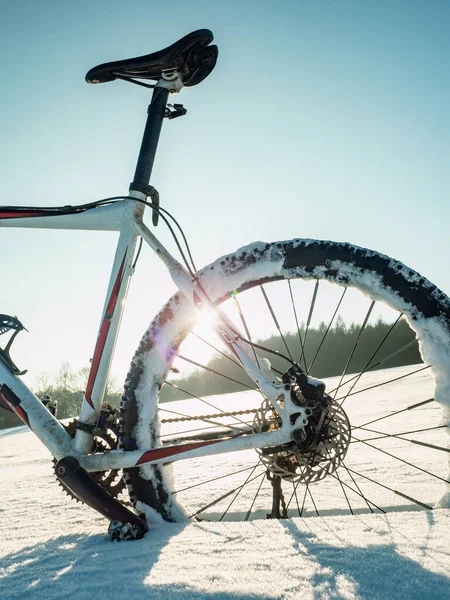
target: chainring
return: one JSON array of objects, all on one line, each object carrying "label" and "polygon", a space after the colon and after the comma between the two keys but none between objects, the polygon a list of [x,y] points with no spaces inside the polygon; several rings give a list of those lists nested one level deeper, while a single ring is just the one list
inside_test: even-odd
[{"label": "chainring", "polygon": [[[118,497],[125,488],[125,482],[122,473],[120,469],[110,469],[112,470],[94,472],[88,473],[92,478],[97,483],[113,497],[118,499]],[[118,437],[112,428],[100,430],[95,430],[91,452],[106,452],[117,449],[118,445]],[[61,423],[70,436],[74,439],[77,428],[78,419],[74,419],[65,425]],[[58,481],[59,485],[69,496],[78,501],[79,500]],[[53,458],[53,464],[56,465],[57,461]]]}]

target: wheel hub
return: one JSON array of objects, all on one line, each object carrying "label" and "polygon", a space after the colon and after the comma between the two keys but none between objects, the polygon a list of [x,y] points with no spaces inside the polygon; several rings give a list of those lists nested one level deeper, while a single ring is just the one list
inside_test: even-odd
[{"label": "wheel hub", "polygon": [[[257,449],[262,464],[266,467],[268,475],[272,478],[277,477],[291,482],[308,484],[321,480],[339,468],[347,452],[351,438],[351,427],[347,415],[341,406],[326,393],[324,383],[318,382],[311,386],[310,382],[306,385],[306,375],[296,367],[283,376],[283,380],[289,379],[292,386],[291,398],[296,405],[309,407],[309,417],[301,436],[293,436],[293,441],[282,446]],[[264,401],[255,416],[253,425],[254,431],[259,433],[279,429],[282,421],[268,400]]]}]

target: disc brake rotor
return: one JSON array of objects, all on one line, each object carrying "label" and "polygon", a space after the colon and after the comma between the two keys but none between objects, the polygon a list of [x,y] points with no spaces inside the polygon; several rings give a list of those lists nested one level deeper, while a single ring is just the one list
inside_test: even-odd
[{"label": "disc brake rotor", "polygon": [[[351,428],[347,415],[337,402],[333,402],[324,410],[315,424],[311,418],[306,428],[308,435],[306,441],[299,444],[292,443],[282,447],[257,449],[261,462],[265,466],[272,477],[278,477],[295,483],[300,482],[307,484],[321,480],[338,469],[347,452],[351,437]],[[253,426],[255,432],[261,432],[279,428],[280,421],[269,401],[264,401],[255,416]]]}]

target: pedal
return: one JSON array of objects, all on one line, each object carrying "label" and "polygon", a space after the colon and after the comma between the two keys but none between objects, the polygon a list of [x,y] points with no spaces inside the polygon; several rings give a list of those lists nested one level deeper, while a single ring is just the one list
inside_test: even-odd
[{"label": "pedal", "polygon": [[3,314],[0,314],[0,335],[13,331],[12,335],[4,348],[0,348],[0,358],[16,376],[25,374],[28,370],[20,370],[13,361],[10,355],[10,349],[14,340],[20,331],[24,330],[27,331],[21,322],[15,317]]},{"label": "pedal", "polygon": [[69,493],[101,514],[111,521],[110,530],[111,539],[141,539],[149,529],[144,520],[107,493],[104,489],[91,478],[87,471],[83,469],[74,457],[66,457],[57,462],[55,466],[55,473],[61,484]]}]

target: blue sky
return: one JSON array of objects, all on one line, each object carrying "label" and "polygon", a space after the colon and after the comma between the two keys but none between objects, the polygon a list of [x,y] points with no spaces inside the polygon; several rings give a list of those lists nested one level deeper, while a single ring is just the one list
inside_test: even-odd
[{"label": "blue sky", "polygon": [[[201,85],[184,91],[177,99],[188,108],[187,116],[164,125],[152,182],[160,191],[163,205],[183,224],[199,266],[250,241],[308,237],[343,240],[379,250],[409,264],[450,294],[449,176],[450,136],[450,3],[435,1],[244,1],[212,2],[200,1],[163,3],[151,1],[3,2],[0,35],[2,82],[0,128],[3,150],[0,165],[1,204],[57,205],[84,202],[111,195],[126,193],[132,177],[149,98],[145,90],[119,82],[91,87],[84,82],[85,73],[95,64],[144,54],[161,49],[196,28],[211,28],[219,48],[219,61],[212,75]],[[112,234],[1,230],[0,245],[3,269],[0,311],[18,315],[30,330],[18,347],[21,367],[30,369],[30,378],[41,370],[56,370],[62,359],[83,367],[92,352],[115,240]],[[159,263],[146,251],[132,285],[122,344],[113,370],[122,376],[140,334],[174,288]],[[161,227],[156,232],[170,244]]]}]

